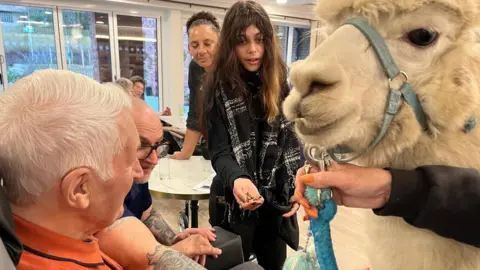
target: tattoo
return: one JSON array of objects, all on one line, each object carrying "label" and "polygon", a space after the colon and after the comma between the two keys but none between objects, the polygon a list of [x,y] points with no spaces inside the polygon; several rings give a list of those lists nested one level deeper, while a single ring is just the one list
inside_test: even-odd
[{"label": "tattoo", "polygon": [[112,231],[112,229],[124,222],[126,219],[127,218],[123,218],[116,220],[113,224],[108,227],[108,231]]},{"label": "tattoo", "polygon": [[155,248],[155,251],[152,253],[147,253],[148,265],[152,265],[156,263],[159,259],[159,253],[162,248],[162,246],[161,245],[157,245]]},{"label": "tattoo", "polygon": [[176,251],[170,250],[166,250],[155,263],[154,270],[170,270],[174,269],[191,270],[199,270],[206,269],[194,261],[182,254]]},{"label": "tattoo", "polygon": [[150,215],[145,219],[144,224],[148,227],[155,237],[158,242],[164,245],[171,246],[173,243],[174,238],[176,234],[169,226],[167,222],[163,218],[159,212],[156,209],[152,208]]}]

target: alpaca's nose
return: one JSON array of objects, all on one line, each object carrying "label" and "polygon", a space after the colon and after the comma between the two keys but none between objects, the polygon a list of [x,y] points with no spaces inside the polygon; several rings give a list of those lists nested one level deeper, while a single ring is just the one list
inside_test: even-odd
[{"label": "alpaca's nose", "polygon": [[290,78],[297,92],[304,98],[309,95],[316,92],[328,90],[341,81],[343,73],[340,66],[336,63],[310,60],[299,63],[292,66]]},{"label": "alpaca's nose", "polygon": [[312,81],[310,85],[310,86],[306,92],[303,96],[305,97],[316,91],[321,91],[329,87],[331,85],[329,84],[324,82],[316,81]]}]

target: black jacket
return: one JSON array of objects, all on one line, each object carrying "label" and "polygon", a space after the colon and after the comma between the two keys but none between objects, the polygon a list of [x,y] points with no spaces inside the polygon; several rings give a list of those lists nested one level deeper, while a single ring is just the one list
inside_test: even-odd
[{"label": "black jacket", "polygon": [[9,254],[10,258],[15,265],[18,265],[20,258],[21,254],[23,251],[23,247],[18,238],[15,232],[14,226],[13,217],[8,200],[2,186],[0,184],[0,237],[4,244],[6,249]]},{"label": "black jacket", "polygon": [[392,174],[392,187],[390,199],[383,208],[374,210],[375,214],[383,216],[399,216],[413,226],[430,230],[441,236],[454,239],[480,248],[480,173],[474,169],[460,168],[441,166],[424,166],[413,170],[388,169]]}]

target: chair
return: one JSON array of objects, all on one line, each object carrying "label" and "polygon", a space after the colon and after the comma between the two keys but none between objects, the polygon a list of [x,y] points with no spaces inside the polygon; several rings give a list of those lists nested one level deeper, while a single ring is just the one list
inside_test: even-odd
[{"label": "chair", "polygon": [[205,268],[209,270],[226,270],[243,264],[244,260],[241,237],[218,226],[214,226],[215,229],[216,239],[212,244],[213,246],[218,248],[222,250],[222,254],[216,259],[211,257],[207,257]]}]

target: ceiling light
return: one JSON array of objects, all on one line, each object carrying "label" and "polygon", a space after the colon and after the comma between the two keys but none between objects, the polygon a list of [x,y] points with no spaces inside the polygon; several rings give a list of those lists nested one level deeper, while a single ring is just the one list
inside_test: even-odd
[{"label": "ceiling light", "polygon": [[276,0],[276,3],[279,4],[286,4],[287,2],[287,0]]}]

